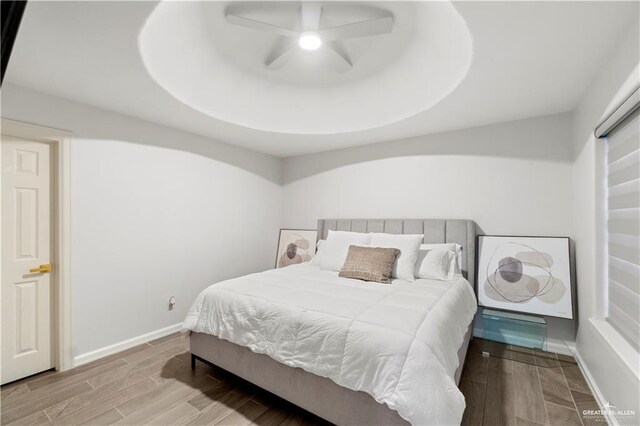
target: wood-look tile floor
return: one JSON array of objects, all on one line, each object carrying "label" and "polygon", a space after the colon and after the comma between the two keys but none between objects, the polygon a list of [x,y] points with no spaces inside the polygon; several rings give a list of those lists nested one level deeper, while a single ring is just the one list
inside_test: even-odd
[{"label": "wood-look tile floor", "polygon": [[[606,425],[604,418],[581,414],[586,410],[599,410],[597,404],[574,359],[563,355],[492,342],[476,338],[471,343],[461,381],[460,388],[465,396],[467,406],[463,419],[462,425],[532,425],[575,426]],[[483,351],[490,352],[490,357],[486,358],[481,355]]]},{"label": "wood-look tile floor", "polygon": [[191,370],[187,337],[177,333],[61,373],[50,371],[3,386],[0,390],[0,425],[78,425],[82,424],[93,425],[120,424],[127,425],[209,425],[213,424],[228,425],[327,425],[324,421],[251,384],[223,371],[198,362],[195,371]]},{"label": "wood-look tile floor", "polygon": [[[211,425],[328,425],[324,421],[251,384],[223,371],[198,362],[195,371],[191,371],[187,337],[175,334],[64,372],[47,372],[3,386],[0,390],[0,425],[38,425],[45,424],[68,425],[86,424],[93,425],[119,424],[132,425]],[[579,415],[584,409],[596,409],[596,404],[573,359],[562,356],[491,343],[476,338],[471,345],[461,383],[467,405],[462,424],[507,425],[578,425],[603,424],[602,419],[586,419]],[[483,349],[492,352],[490,359],[481,357]]]}]

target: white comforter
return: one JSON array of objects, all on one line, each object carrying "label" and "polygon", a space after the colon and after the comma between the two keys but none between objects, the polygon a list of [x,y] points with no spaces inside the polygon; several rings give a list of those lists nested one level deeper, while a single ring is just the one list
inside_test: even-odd
[{"label": "white comforter", "polygon": [[396,280],[391,285],[370,283],[338,277],[336,272],[320,270],[317,266],[303,264],[250,275],[218,283],[207,288],[198,296],[186,316],[184,327],[193,331],[211,334],[271,357],[280,362],[330,379],[343,387],[368,393],[377,401],[397,411],[401,417],[416,425],[460,424],[465,406],[465,401],[453,378],[458,362],[457,352],[476,310],[476,301],[472,288],[462,276],[452,281],[418,280],[412,283]]}]

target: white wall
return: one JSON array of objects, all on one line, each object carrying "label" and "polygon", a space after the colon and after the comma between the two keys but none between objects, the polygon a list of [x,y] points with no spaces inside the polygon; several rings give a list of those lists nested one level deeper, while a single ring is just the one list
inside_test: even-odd
[{"label": "white wall", "polygon": [[573,232],[577,249],[577,272],[579,295],[579,325],[576,349],[597,386],[596,392],[601,404],[607,402],[614,404],[621,410],[636,410],[636,418],[620,416],[617,420],[624,424],[638,424],[640,417],[640,380],[638,376],[638,355],[603,319],[606,314],[606,273],[604,269],[603,208],[603,171],[605,142],[595,139],[592,132],[602,118],[640,83],[639,65],[640,59],[640,33],[637,22],[618,46],[618,51],[612,53],[599,75],[587,91],[573,116],[573,141],[575,160],[573,171]]},{"label": "white wall", "polygon": [[[2,117],[71,131],[72,263],[73,330],[74,355],[81,358],[92,351],[181,322],[190,304],[204,287],[220,280],[272,267],[281,215],[280,159],[223,144],[190,134],[13,86],[5,85],[2,89]],[[173,295],[178,300],[174,311],[167,310],[168,298]]]},{"label": "white wall", "polygon": [[[561,114],[361,147],[283,159],[283,226],[289,227],[315,228],[317,218],[380,217],[419,218],[459,218],[475,220],[486,234],[569,236],[572,228],[572,178],[571,115]],[[552,349],[565,352],[575,339],[575,322],[567,320],[548,318],[548,338]]]}]

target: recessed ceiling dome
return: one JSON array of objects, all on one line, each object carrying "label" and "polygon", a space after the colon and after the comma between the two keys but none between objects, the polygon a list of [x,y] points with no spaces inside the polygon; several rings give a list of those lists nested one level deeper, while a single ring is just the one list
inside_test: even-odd
[{"label": "recessed ceiling dome", "polygon": [[[272,132],[303,134],[332,134],[360,131],[395,123],[430,108],[452,92],[465,77],[471,62],[472,46],[471,36],[463,19],[450,2],[334,2],[318,3],[321,13],[316,31],[306,31],[301,18],[301,4],[294,2],[182,2],[164,1],[157,6],[147,20],[139,36],[139,50],[147,70],[157,83],[181,102],[209,116],[245,127]],[[392,16],[392,28],[369,36],[322,41],[323,30],[348,26],[363,21],[380,22]],[[292,50],[289,36],[231,23],[230,15],[295,31],[300,34]],[[286,57],[286,66],[272,67],[265,66],[275,54],[290,50]],[[303,42],[316,49],[301,49],[296,43],[303,43],[302,36],[319,36],[319,40],[307,39]],[[336,53],[349,61],[349,67],[336,67]]]}]

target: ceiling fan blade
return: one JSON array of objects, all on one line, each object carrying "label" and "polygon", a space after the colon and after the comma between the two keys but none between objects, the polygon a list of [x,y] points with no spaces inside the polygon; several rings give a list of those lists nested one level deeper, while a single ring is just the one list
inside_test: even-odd
[{"label": "ceiling fan blade", "polygon": [[333,67],[340,73],[346,72],[352,68],[352,64],[348,54],[339,43],[335,42],[326,43],[327,51],[331,53],[332,63]]},{"label": "ceiling fan blade", "polygon": [[322,11],[321,3],[314,1],[302,1],[300,11],[301,19],[300,19],[302,31],[307,32],[317,32],[320,26],[320,23]]},{"label": "ceiling fan blade", "polygon": [[389,33],[392,31],[394,22],[393,16],[387,16],[387,17],[353,23],[321,30],[320,33],[321,38],[325,41],[341,40],[357,38],[376,35]]},{"label": "ceiling fan blade", "polygon": [[289,40],[284,40],[275,46],[277,47],[272,50],[267,58],[266,57],[265,64],[266,68],[270,70],[276,70],[280,68],[290,59],[292,55],[295,51],[296,43]]},{"label": "ceiling fan blade", "polygon": [[299,35],[299,33],[290,29],[281,27],[275,25],[260,21],[240,16],[233,14],[226,14],[226,20],[230,23],[236,25],[245,27],[257,30],[269,32],[277,34],[283,36],[297,38]]}]

